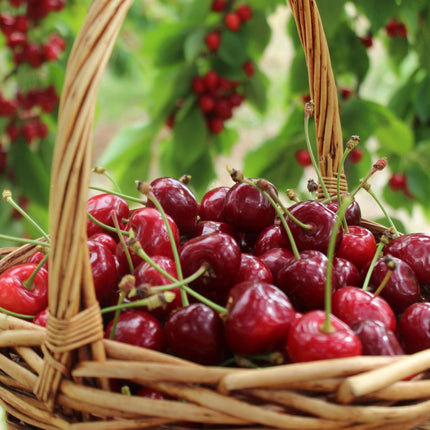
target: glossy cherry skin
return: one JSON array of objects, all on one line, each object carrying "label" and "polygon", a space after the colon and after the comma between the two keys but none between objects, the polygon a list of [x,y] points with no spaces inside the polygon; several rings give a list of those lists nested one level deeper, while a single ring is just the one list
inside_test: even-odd
[{"label": "glossy cherry skin", "polygon": [[239,271],[235,280],[235,283],[238,283],[246,281],[262,281],[268,283],[273,283],[273,278],[272,274],[270,270],[262,260],[256,256],[250,254],[242,253],[241,256],[241,262],[240,266]]},{"label": "glossy cherry skin", "polygon": [[272,225],[267,227],[261,232],[257,238],[254,248],[254,255],[258,256],[273,248],[283,248],[290,249],[290,243],[286,239],[282,232],[283,228],[279,225]]},{"label": "glossy cherry skin", "polygon": [[279,289],[275,286],[261,281],[248,281],[235,285],[230,291],[227,304],[228,313],[224,320],[226,342],[230,349],[236,354],[250,355],[264,353],[278,348],[285,342],[290,325],[295,318],[295,311],[288,297]]},{"label": "glossy cherry skin", "polygon": [[229,235],[222,233],[213,233],[208,235],[196,237],[189,240],[183,244],[180,254],[180,260],[184,277],[188,277],[194,273],[205,263],[209,265],[207,273],[194,281],[189,285],[203,294],[210,294],[218,289],[229,287],[236,277],[240,267],[241,257],[240,248],[234,239]]},{"label": "glossy cherry skin", "polygon": [[[296,309],[302,312],[311,310],[324,308],[327,262],[327,258],[321,251],[304,251],[300,253],[300,259],[292,261],[279,271],[276,284],[290,299]],[[338,286],[336,273],[333,270],[332,285],[332,291],[336,290]]]},{"label": "glossy cherry skin", "polygon": [[394,332],[388,329],[384,324],[379,321],[378,320],[367,320],[357,321],[350,325],[355,334],[358,336],[362,344],[362,351],[363,355],[379,355],[384,356],[403,355],[404,351],[399,342]]},{"label": "glossy cherry skin", "polygon": [[[114,225],[112,214],[113,211],[117,217],[121,229],[124,226],[122,220],[128,218],[129,214],[129,207],[126,201],[122,198],[108,193],[103,193],[89,198],[87,204],[87,211],[95,218],[104,224],[113,227]],[[96,224],[87,217],[87,235],[90,236],[96,233],[103,232],[107,233],[104,228]]]},{"label": "glossy cherry skin", "polygon": [[208,220],[221,222],[225,222],[224,213],[224,207],[225,197],[230,187],[220,186],[207,191],[205,195],[201,199],[198,211],[198,215],[201,220]]},{"label": "glossy cherry skin", "polygon": [[420,284],[423,285],[430,283],[430,235],[421,233],[410,233],[396,238],[384,247],[384,255],[388,254],[403,260],[411,266]]},{"label": "glossy cherry skin", "polygon": [[41,311],[34,317],[33,322],[34,324],[44,327],[48,326],[47,325],[48,314],[48,310],[46,307],[45,309]]},{"label": "glossy cherry skin", "polygon": [[337,275],[338,284],[338,288],[345,286],[360,286],[361,282],[361,278],[359,270],[354,266],[354,264],[349,261],[338,257],[333,258],[333,269]]},{"label": "glossy cherry skin", "polygon": [[390,330],[394,332],[396,328],[396,317],[393,311],[387,302],[382,297],[376,296],[371,292],[352,286],[348,286],[338,289],[332,296],[332,313],[341,320],[350,326],[357,321],[370,320],[380,321]]},{"label": "glossy cherry skin", "polygon": [[[143,285],[156,286],[168,285],[172,282],[147,262],[143,261],[139,266],[137,266],[134,272],[136,286],[139,290],[139,286]],[[170,313],[175,309],[182,306],[181,296],[179,287],[168,291],[175,293],[175,299],[171,302],[151,310],[145,307],[141,308],[155,316],[162,321],[166,320]],[[152,258],[153,262],[159,266],[177,280],[177,271],[175,263],[171,258],[163,256],[153,256]]]},{"label": "glossy cherry skin", "polygon": [[330,319],[334,331],[327,333],[321,329],[325,319],[325,312],[321,310],[316,310],[304,314],[291,328],[288,335],[287,346],[288,356],[292,362],[304,362],[336,358],[341,358],[361,355],[362,351],[362,346],[359,339],[348,325],[331,314]]},{"label": "glossy cherry skin", "polygon": [[[27,262],[28,263],[32,263],[37,265],[44,259],[46,255],[43,253],[39,251],[35,251],[30,257]],[[44,268],[48,270],[48,261],[47,259],[43,265]]]},{"label": "glossy cherry skin", "polygon": [[[143,249],[150,257],[156,255],[162,255],[173,258],[173,252],[167,230],[162,217],[159,211],[153,208],[149,208],[145,207],[137,210],[131,215],[129,221],[124,230],[133,230],[135,234],[136,239],[141,245]],[[125,273],[129,270],[122,244],[118,243],[116,254]],[[171,217],[167,215],[167,219],[173,234],[174,240],[177,247],[179,246],[179,231],[175,223]],[[131,256],[135,267],[141,263],[142,259],[131,251]]]},{"label": "glossy cherry skin", "polygon": [[281,269],[291,261],[294,261],[294,257],[293,252],[289,250],[284,248],[272,248],[259,256],[260,260],[269,268],[272,274],[275,283],[278,278],[278,274]]},{"label": "glossy cherry skin", "polygon": [[401,343],[406,353],[411,354],[430,348],[430,302],[419,302],[411,305],[404,311],[398,323],[398,335]]},{"label": "glossy cherry skin", "polygon": [[[326,254],[328,249],[328,245],[337,215],[320,202],[308,200],[297,203],[289,208],[290,213],[304,224],[312,226],[309,230],[305,229],[294,222],[291,218],[287,217],[287,222],[299,251],[310,250],[316,250]],[[336,238],[335,249],[339,248],[343,235],[343,230],[339,229]],[[284,229],[283,231],[287,238],[287,233]]]},{"label": "glossy cherry skin", "polygon": [[[360,225],[361,221],[361,209],[357,201],[353,199],[353,201],[347,208],[345,215],[346,220],[348,225]],[[326,204],[327,207],[334,212],[337,213],[338,209],[339,209],[339,205],[337,200],[336,200]]]},{"label": "glossy cherry skin", "polygon": [[[389,258],[395,263],[396,267],[380,294],[390,305],[397,314],[399,314],[404,311],[407,307],[420,299],[420,287],[414,271],[412,269],[405,261],[394,257]],[[379,258],[374,267],[370,280],[370,285],[373,291],[381,284],[388,270],[388,268],[384,258]]]},{"label": "glossy cherry skin", "polygon": [[[152,192],[158,200],[166,213],[172,217],[176,224],[181,235],[189,236],[192,235],[197,222],[198,204],[196,197],[189,187],[182,182],[172,177],[160,177],[151,182]],[[147,207],[154,207],[154,205],[148,198]]]},{"label": "glossy cherry skin", "polygon": [[48,271],[43,268],[40,269],[33,280],[33,285],[27,288],[23,284],[31,275],[38,265],[29,263],[19,264],[8,269],[0,275],[0,307],[13,312],[26,315],[35,315],[48,307]]},{"label": "glossy cherry skin", "polygon": [[111,236],[106,233],[96,233],[92,235],[88,238],[88,240],[92,240],[103,244],[104,245],[114,254],[116,253],[117,243],[115,239]]},{"label": "glossy cherry skin", "polygon": [[367,229],[360,226],[352,225],[348,227],[349,232],[344,232],[341,244],[340,245],[336,252],[336,256],[350,261],[360,270],[367,264],[371,262],[376,252],[376,240],[372,233]]},{"label": "glossy cherry skin", "polygon": [[243,232],[259,233],[268,226],[273,224],[276,213],[274,208],[269,201],[259,190],[248,184],[244,183],[235,183],[229,190],[225,197],[224,212],[225,219],[229,224],[233,225],[236,230]]},{"label": "glossy cherry skin", "polygon": [[224,222],[208,220],[198,222],[194,231],[193,236],[201,236],[213,233],[223,233],[227,234],[231,236],[235,239],[238,244],[240,244],[240,237],[237,231],[229,224]]},{"label": "glossy cherry skin", "polygon": [[207,365],[212,364],[219,364],[224,357],[225,351],[225,344],[223,332],[223,325],[219,316],[215,311],[204,304],[199,302],[191,304],[177,310],[171,314],[165,325],[165,331],[167,343],[170,350],[175,354],[182,358],[198,363]]},{"label": "glossy cherry skin", "polygon": [[114,257],[111,251],[103,244],[89,239],[87,242],[90,255],[90,262],[91,268],[97,300],[102,303],[104,301],[112,294],[117,284],[117,269]]},{"label": "glossy cherry skin", "polygon": [[[125,343],[150,349],[158,351],[163,351],[165,344],[164,330],[162,325],[155,317],[144,311],[133,310],[122,313],[119,318],[117,326],[115,331],[114,340]],[[105,338],[109,338],[114,320],[111,320],[108,325],[105,332]]]}]

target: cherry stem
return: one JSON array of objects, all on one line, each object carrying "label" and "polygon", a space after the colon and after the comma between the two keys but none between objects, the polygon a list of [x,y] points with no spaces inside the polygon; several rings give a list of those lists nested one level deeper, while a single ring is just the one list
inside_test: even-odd
[{"label": "cherry stem", "polygon": [[226,308],[219,305],[209,299],[198,293],[187,285],[183,285],[183,289],[191,296],[195,298],[204,304],[211,308],[217,312],[221,315],[223,315],[227,314],[227,310]]},{"label": "cherry stem", "polygon": [[332,332],[334,329],[331,323],[330,319],[332,308],[331,298],[332,294],[332,284],[333,262],[334,258],[336,241],[339,230],[347,208],[352,203],[352,196],[345,196],[339,203],[339,208],[337,212],[337,216],[334,222],[328,246],[327,257],[326,279],[325,292],[325,319],[321,328],[323,332],[328,333]]},{"label": "cherry stem", "polygon": [[[169,239],[178,276],[178,280],[183,280],[183,274],[178,251],[174,236],[171,227],[164,209],[152,191],[150,185],[144,183],[140,181],[136,181],[137,189],[145,195],[155,206],[161,215],[167,231]],[[189,305],[188,298],[183,288],[180,289],[182,305],[185,306]]]},{"label": "cherry stem", "polygon": [[48,254],[46,254],[38,264],[28,278],[22,282],[23,285],[27,290],[32,291],[34,288],[33,282],[35,277],[39,271],[48,259]]},{"label": "cherry stem", "polygon": [[[127,262],[129,267],[130,273],[134,273],[134,267],[132,259],[130,253],[119,225],[119,223],[117,215],[113,210],[111,213],[113,222],[115,227],[114,231],[117,233],[120,242],[125,254]],[[133,233],[134,232],[130,231],[126,233],[128,233],[128,237],[130,237]]]},{"label": "cherry stem", "polygon": [[[298,223],[301,226],[306,229],[310,229],[311,226],[304,224],[296,218],[285,208],[280,200],[276,195],[276,193],[271,194],[264,190],[256,183],[248,179],[244,179],[244,182],[252,186],[261,192],[268,200],[274,208],[288,236],[291,246],[293,254],[296,260],[300,260],[300,255],[294,239],[290,228],[287,223],[284,214],[290,217],[293,221]],[[275,197],[273,199],[272,195]]]},{"label": "cherry stem", "polygon": [[360,189],[370,187],[368,183],[368,181],[376,172],[384,169],[387,163],[385,158],[382,158],[375,163],[370,170],[363,179],[360,180],[360,184],[355,188],[351,194],[353,197],[357,194]]},{"label": "cherry stem", "polygon": [[121,189],[119,185],[110,173],[106,168],[100,166],[96,166],[91,170],[95,173],[100,174],[106,177],[114,186],[118,191],[120,193],[121,193]]},{"label": "cherry stem", "polygon": [[21,314],[10,311],[4,308],[0,307],[0,313],[1,313],[18,318],[22,319],[33,320],[35,317],[35,315],[33,315]]},{"label": "cherry stem", "polygon": [[370,279],[375,265],[378,259],[381,254],[384,247],[386,243],[382,240],[378,243],[377,248],[372,260],[368,270],[366,274],[365,280],[364,280],[362,288],[364,291],[368,291],[370,289],[369,286]]},{"label": "cherry stem", "polygon": [[2,234],[0,234],[0,239],[4,240],[13,241],[20,243],[29,244],[39,245],[43,247],[50,247],[50,244],[42,241],[25,238],[21,238]]},{"label": "cherry stem", "polygon": [[380,200],[369,186],[364,187],[366,190],[372,197],[381,209],[394,233],[395,237],[399,237],[401,235],[400,234],[395,225],[392,219],[386,210],[384,206]]},{"label": "cherry stem", "polygon": [[102,192],[105,193],[109,193],[113,195],[117,196],[129,201],[141,204],[142,204],[146,203],[140,198],[135,197],[131,196],[118,192],[113,191],[102,187],[94,186],[89,186],[89,189]]},{"label": "cherry stem", "polygon": [[385,287],[391,277],[391,276],[394,271],[394,269],[389,267],[381,283],[378,287],[374,293],[374,297],[375,296],[381,295],[380,294]]},{"label": "cherry stem", "polygon": [[97,225],[108,231],[119,234],[128,236],[130,234],[129,231],[121,230],[118,225],[118,228],[113,227],[103,223],[97,219],[91,214],[88,212],[87,211],[87,215],[89,219]]},{"label": "cherry stem", "polygon": [[[125,291],[121,290],[119,295],[118,302],[116,306],[112,306],[111,308],[116,308],[111,310],[115,310],[115,314],[113,320],[111,331],[109,337],[110,340],[113,340],[115,335],[116,329],[121,311],[123,302],[126,294]],[[102,315],[103,314],[103,310],[101,310]]]},{"label": "cherry stem", "polygon": [[311,160],[313,166],[318,178],[320,185],[325,197],[328,198],[329,196],[326,186],[324,182],[317,162],[316,161],[310,140],[309,133],[309,123],[311,115],[307,112],[306,105],[305,109],[304,130],[307,147]]},{"label": "cherry stem", "polygon": [[48,242],[50,242],[50,239],[48,235],[33,218],[30,217],[28,213],[21,208],[14,200],[12,196],[12,194],[10,190],[4,190],[3,193],[3,200],[8,203],[16,210],[34,227],[39,231],[46,240]]}]

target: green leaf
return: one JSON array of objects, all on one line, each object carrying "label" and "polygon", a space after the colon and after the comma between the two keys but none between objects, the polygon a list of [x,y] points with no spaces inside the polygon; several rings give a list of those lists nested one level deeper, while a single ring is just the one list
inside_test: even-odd
[{"label": "green leaf", "polygon": [[267,109],[267,89],[269,81],[267,77],[259,70],[255,70],[254,75],[249,80],[245,81],[243,85],[245,94],[247,99],[259,112],[264,113]]},{"label": "green leaf", "polygon": [[197,28],[188,35],[185,40],[183,50],[184,48],[184,57],[186,61],[190,63],[196,60],[198,56],[202,53],[205,41],[204,40],[207,33],[207,28]]},{"label": "green leaf", "polygon": [[426,75],[423,80],[419,84],[417,90],[415,102],[416,112],[418,116],[422,122],[427,122],[430,118],[430,78]]},{"label": "green leaf", "polygon": [[288,84],[288,92],[292,94],[299,95],[310,94],[308,74],[305,58],[303,50],[297,50],[291,64],[289,71]]},{"label": "green leaf", "polygon": [[426,6],[428,7],[420,12],[420,19],[421,25],[419,26],[414,39],[414,47],[418,55],[420,66],[425,69],[428,74],[430,73],[430,57],[428,49],[430,45],[430,7]]},{"label": "green leaf", "polygon": [[198,25],[202,24],[206,19],[211,12],[211,8],[212,0],[199,0],[198,6],[193,2],[190,3],[186,9],[184,15],[184,20],[188,22],[189,24]]},{"label": "green leaf", "polygon": [[409,47],[410,49],[409,43],[407,38],[397,37],[392,38],[388,38],[387,49],[389,56],[389,58],[392,64],[394,69],[397,73],[401,73],[401,66],[403,62],[409,53]]},{"label": "green leaf", "polygon": [[271,28],[268,22],[266,14],[258,10],[254,10],[252,18],[244,27],[244,31],[246,34],[247,41],[248,39],[250,56],[254,58],[260,57],[269,43],[271,36]]},{"label": "green leaf", "polygon": [[49,169],[43,163],[37,153],[30,148],[21,138],[10,147],[8,154],[8,160],[13,167],[15,174],[15,181],[17,185],[25,194],[31,200],[33,200],[39,204],[47,206],[49,199],[49,188],[50,182]]},{"label": "green leaf", "polygon": [[221,43],[218,49],[217,53],[222,60],[226,63],[236,67],[239,66],[248,59],[247,44],[247,40],[243,31],[231,32],[233,31],[227,31],[222,33]]},{"label": "green leaf", "polygon": [[355,0],[354,3],[358,10],[362,12],[366,17],[369,21],[371,25],[371,30],[375,35],[380,28],[384,26],[391,17],[396,15],[396,12],[398,8],[394,0],[375,1],[376,0]]},{"label": "green leaf", "polygon": [[236,129],[230,128],[225,128],[221,133],[212,137],[210,141],[210,145],[214,148],[214,152],[217,154],[230,155],[232,149],[239,138],[239,134]]},{"label": "green leaf", "polygon": [[326,37],[328,38],[337,31],[337,28],[344,15],[344,8],[345,0],[337,0],[335,3],[331,0],[318,0],[318,9],[320,13],[321,19]]},{"label": "green leaf", "polygon": [[175,152],[174,156],[180,166],[184,168],[189,168],[204,152],[208,150],[207,133],[207,128],[200,109],[195,104],[194,108],[190,109],[187,115],[179,121],[175,121],[174,133],[172,142],[174,146]]}]

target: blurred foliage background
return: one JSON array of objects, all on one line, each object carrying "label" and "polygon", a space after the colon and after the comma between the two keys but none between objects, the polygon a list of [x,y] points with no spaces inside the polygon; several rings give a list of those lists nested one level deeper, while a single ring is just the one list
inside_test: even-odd
[{"label": "blurred foliage background", "polygon": [[[306,65],[294,22],[284,0],[198,0],[176,1],[136,0],[127,16],[99,92],[94,143],[94,164],[107,167],[125,193],[134,193],[134,179],[147,180],[162,175],[192,175],[190,185],[199,196],[212,185],[226,180],[225,164],[242,169],[247,176],[268,178],[282,191],[291,187],[306,198],[306,180],[314,174],[301,150],[306,149],[303,123],[304,105],[309,95]],[[376,191],[403,222],[419,217],[421,225],[413,224],[416,230],[425,230],[430,213],[427,201],[430,194],[430,35],[430,5],[427,0],[339,1],[318,0],[337,82],[344,142],[352,135],[360,135],[360,146],[347,159],[345,167],[350,187],[355,187],[377,159],[388,158],[388,168],[375,181]],[[41,18],[30,18],[27,29],[15,28],[18,16],[28,16],[33,0],[1,0],[0,5],[0,145],[0,186],[12,190],[14,196],[46,229],[51,157],[55,140],[57,108],[48,111],[39,105],[28,107],[21,96],[32,90],[53,87],[60,96],[69,52],[90,4],[88,0],[59,1],[58,6]],[[0,231],[19,236],[36,234],[13,208],[4,203],[0,212]],[[40,64],[16,58],[31,43],[44,47],[54,33],[65,42],[51,57],[49,50]],[[24,124],[35,119],[46,125],[44,133],[23,132]]]}]

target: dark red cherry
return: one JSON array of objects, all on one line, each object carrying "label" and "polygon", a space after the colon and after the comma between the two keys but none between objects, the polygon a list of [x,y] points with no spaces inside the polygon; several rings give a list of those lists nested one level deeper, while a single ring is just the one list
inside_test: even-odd
[{"label": "dark red cherry", "polygon": [[[162,351],[165,345],[164,330],[160,322],[155,317],[144,311],[133,310],[122,313],[119,317],[114,336],[114,340],[125,343],[150,349],[158,351]],[[108,325],[105,332],[105,338],[109,338],[113,324],[113,319]]]},{"label": "dark red cherry", "polygon": [[362,344],[362,351],[363,355],[380,355],[384,356],[403,355],[404,352],[394,332],[390,330],[380,321],[367,319],[367,320],[357,321],[350,325],[355,334],[358,336]]},{"label": "dark red cherry", "polygon": [[[160,177],[151,182],[152,192],[158,200],[166,213],[172,217],[176,224],[181,235],[187,236],[192,235],[197,222],[198,204],[196,197],[189,187],[179,180],[171,177]],[[152,202],[148,199],[147,207],[154,207]]]},{"label": "dark red cherry", "polygon": [[[168,285],[172,282],[146,261],[144,261],[136,267],[134,273],[136,286],[139,290],[139,286],[159,286]],[[147,311],[161,320],[165,320],[172,311],[177,308],[182,306],[181,296],[179,287],[171,290],[171,292],[175,293],[175,299],[169,303],[151,310],[145,307],[140,309]],[[155,264],[175,278],[177,280],[177,271],[175,263],[171,258],[163,256],[153,256],[151,259]],[[138,296],[132,300],[139,300]]]},{"label": "dark red cherry", "polygon": [[12,312],[27,315],[35,315],[48,307],[48,271],[43,268],[39,269],[33,280],[32,285],[24,285],[33,273],[38,265],[31,263],[22,263],[14,266],[8,269],[0,275],[0,307]]},{"label": "dark red cherry", "polygon": [[142,397],[158,400],[170,400],[173,398],[172,397],[158,390],[147,387],[142,387],[137,391],[136,395]]},{"label": "dark red cherry", "polygon": [[[333,226],[336,219],[336,214],[329,209],[322,203],[315,201],[308,200],[297,203],[289,208],[290,213],[296,218],[303,223],[310,226],[310,229],[306,229],[300,226],[288,216],[287,221],[299,251],[310,250],[316,250],[327,254],[329,240],[333,232]],[[339,229],[336,239],[335,250],[339,247],[342,240],[343,230]],[[287,238],[287,233],[284,229],[283,231]]]},{"label": "dark red cherry", "polygon": [[354,264],[349,261],[339,257],[335,257],[333,261],[333,270],[337,273],[338,287],[339,288],[346,286],[360,286],[361,282],[361,278],[359,270],[354,266]]},{"label": "dark red cherry", "polygon": [[[300,253],[300,259],[291,261],[283,268],[279,271],[276,285],[289,297],[295,308],[302,312],[311,310],[324,308],[327,264],[328,259],[322,252],[314,250],[315,251],[304,251]],[[332,284],[332,291],[337,290],[337,275],[333,271]]]},{"label": "dark red cherry", "polygon": [[117,243],[115,239],[113,237],[106,233],[100,232],[101,233],[96,233],[92,235],[87,239],[92,240],[101,243],[107,247],[112,253],[116,253]]},{"label": "dark red cherry", "polygon": [[225,222],[224,213],[224,205],[225,197],[229,189],[229,187],[220,186],[210,190],[206,192],[206,193],[201,200],[198,211],[199,218],[202,220],[209,220],[214,221]]},{"label": "dark red cherry", "polygon": [[270,270],[262,260],[256,256],[250,254],[242,253],[241,256],[241,262],[240,267],[235,280],[235,283],[238,283],[246,281],[262,281],[268,283],[273,283],[273,276]]},{"label": "dark red cherry", "polygon": [[362,346],[359,339],[348,325],[333,315],[329,315],[333,331],[326,333],[322,329],[325,318],[325,312],[321,310],[314,310],[303,315],[291,328],[288,335],[287,346],[288,356],[292,362],[304,362],[335,358],[341,358],[361,355],[362,351]]},{"label": "dark red cherry", "polygon": [[352,286],[347,286],[339,289],[332,294],[332,313],[341,320],[350,326],[357,321],[370,320],[379,321],[385,325],[390,330],[394,332],[396,327],[396,317],[393,311],[387,302],[382,297],[376,296],[371,292]]},{"label": "dark red cherry", "polygon": [[404,311],[398,323],[398,335],[401,343],[406,353],[411,354],[430,348],[430,302],[419,302],[411,305]]},{"label": "dark red cherry", "polygon": [[103,244],[89,239],[87,242],[90,255],[89,259],[91,267],[96,295],[99,302],[102,302],[108,298],[113,293],[117,283],[117,269],[114,257],[111,251]]},{"label": "dark red cherry", "polygon": [[227,234],[231,236],[236,240],[239,245],[240,239],[239,235],[235,229],[229,224],[224,222],[208,220],[204,220],[198,222],[194,231],[194,236],[201,236],[213,233],[223,233]]},{"label": "dark red cherry", "polygon": [[[173,258],[173,252],[168,233],[162,217],[159,211],[153,208],[149,208],[145,207],[137,210],[131,215],[127,224],[124,230],[133,230],[137,241],[139,242],[143,249],[150,257],[156,255],[162,255]],[[117,255],[119,259],[121,267],[127,272],[128,266],[123,248],[120,242],[117,247]],[[171,217],[167,215],[168,222],[172,231],[176,246],[179,246],[179,231],[175,223]],[[135,267],[143,260],[131,251],[131,254]]]},{"label": "dark red cherry", "polygon": [[[112,213],[114,213],[119,221],[120,228],[123,228],[123,220],[129,217],[129,207],[126,201],[122,198],[112,194],[106,193],[94,196],[88,199],[87,210],[92,216],[104,224],[113,227],[114,223]],[[87,217],[87,235],[90,236],[99,232],[107,232],[104,228],[97,225]]]},{"label": "dark red cherry", "polygon": [[[401,313],[409,306],[420,299],[420,286],[413,270],[406,262],[398,258],[390,257],[390,260],[395,264],[395,268],[385,286],[382,290],[380,294],[390,305],[397,314]],[[370,285],[372,290],[376,290],[382,282],[389,269],[387,265],[386,258],[383,257],[378,259],[374,267],[370,280]]]},{"label": "dark red cherry", "polygon": [[225,345],[223,333],[223,327],[221,319],[217,313],[206,305],[200,302],[191,304],[177,310],[171,314],[165,325],[165,331],[167,343],[172,352],[182,358],[198,363],[207,365],[212,364],[219,364],[224,357],[225,351]]},{"label": "dark red cherry", "polygon": [[376,252],[376,240],[372,233],[367,229],[363,227],[355,225],[352,225],[348,228],[350,232],[344,232],[341,244],[340,245],[336,252],[336,256],[350,261],[360,270],[367,264],[371,262]]},{"label": "dark red cherry", "polygon": [[257,238],[254,248],[254,254],[258,256],[273,248],[285,248],[290,249],[290,244],[282,232],[283,228],[279,225],[272,225],[267,227],[261,232]]},{"label": "dark red cherry", "polygon": [[244,232],[259,233],[268,226],[273,224],[276,213],[274,208],[266,197],[257,189],[246,183],[235,183],[229,190],[225,198],[224,211],[225,220],[232,225],[239,231]]},{"label": "dark red cherry", "polygon": [[[353,199],[353,201],[347,208],[345,214],[346,221],[348,225],[360,225],[361,221],[361,209],[357,201]],[[337,213],[338,209],[339,209],[339,205],[337,200],[336,200],[326,204],[327,207],[334,212]]]},{"label": "dark red cherry", "polygon": [[293,252],[287,249],[281,248],[272,248],[259,256],[260,260],[269,268],[272,274],[275,284],[278,277],[278,273],[284,266],[290,262],[290,260],[294,261],[294,257]]},{"label": "dark red cherry", "polygon": [[36,315],[33,320],[33,323],[40,326],[45,327],[47,326],[48,313],[48,309],[46,308],[45,308]]},{"label": "dark red cherry", "polygon": [[203,294],[212,293],[218,289],[229,287],[236,277],[240,267],[241,257],[240,249],[235,240],[229,235],[222,233],[214,233],[190,239],[183,244],[180,254],[180,259],[184,277],[188,277],[194,273],[200,268],[203,263],[208,264],[208,271],[190,284],[191,287],[196,289]]},{"label": "dark red cherry", "polygon": [[[43,252],[37,251],[35,251],[30,257],[27,262],[28,263],[32,263],[38,265],[46,256]],[[48,270],[48,260],[46,260],[42,267],[43,267]]]},{"label": "dark red cherry", "polygon": [[384,254],[388,254],[403,260],[408,263],[416,275],[420,284],[423,285],[430,283],[430,272],[429,268],[430,264],[430,235],[422,233],[410,233],[397,237],[384,247]]},{"label": "dark red cherry", "polygon": [[287,296],[278,288],[274,285],[259,281],[250,281],[237,284],[232,288],[229,294],[227,307],[228,311],[224,321],[226,341],[230,349],[237,354],[253,355],[270,351],[277,348],[285,343],[290,325],[295,318],[295,311]]}]

